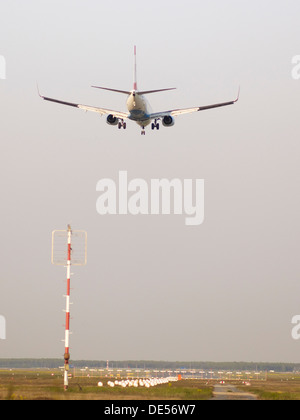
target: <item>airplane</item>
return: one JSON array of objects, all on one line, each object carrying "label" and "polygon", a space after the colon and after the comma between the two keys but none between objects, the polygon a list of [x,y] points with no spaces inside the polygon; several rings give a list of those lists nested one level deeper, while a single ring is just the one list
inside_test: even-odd
[{"label": "airplane", "polygon": [[240,90],[237,98],[232,101],[209,105],[205,106],[181,109],[175,109],[162,112],[152,112],[149,104],[145,96],[152,93],[163,92],[173,90],[177,88],[171,88],[143,91],[139,91],[137,85],[137,50],[135,45],[134,47],[134,76],[133,89],[129,91],[120,90],[97,86],[90,86],[93,88],[124,94],[128,96],[127,103],[128,112],[121,112],[97,107],[78,104],[47,97],[41,95],[38,88],[39,96],[44,100],[81,109],[87,111],[95,112],[101,115],[107,115],[106,123],[112,126],[118,126],[119,129],[126,129],[127,125],[126,121],[129,120],[136,122],[142,129],[141,134],[145,136],[145,127],[152,123],[151,126],[152,130],[160,128],[159,122],[161,119],[163,127],[172,127],[175,123],[174,117],[185,114],[232,105],[236,103],[239,99]]}]

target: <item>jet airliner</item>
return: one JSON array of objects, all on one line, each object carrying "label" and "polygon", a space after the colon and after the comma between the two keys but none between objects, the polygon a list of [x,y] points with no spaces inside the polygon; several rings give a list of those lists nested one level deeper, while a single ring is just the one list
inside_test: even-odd
[{"label": "jet airliner", "polygon": [[120,90],[97,86],[91,86],[94,88],[124,94],[128,96],[127,103],[128,112],[122,112],[108,109],[68,102],[44,96],[39,93],[39,96],[44,100],[81,109],[87,111],[95,112],[101,115],[107,115],[107,123],[112,126],[118,126],[119,129],[126,129],[127,126],[126,121],[131,120],[137,123],[142,129],[141,134],[145,136],[145,127],[151,124],[152,130],[160,128],[159,121],[161,121],[164,127],[169,127],[174,126],[175,122],[174,117],[185,114],[221,107],[232,105],[236,103],[239,99],[239,94],[236,100],[221,103],[198,107],[179,109],[175,109],[162,112],[153,113],[145,96],[152,93],[163,92],[177,89],[173,88],[143,91],[139,91],[137,85],[137,64],[136,55],[137,57],[136,45],[134,48],[134,78],[133,89],[129,91]]}]

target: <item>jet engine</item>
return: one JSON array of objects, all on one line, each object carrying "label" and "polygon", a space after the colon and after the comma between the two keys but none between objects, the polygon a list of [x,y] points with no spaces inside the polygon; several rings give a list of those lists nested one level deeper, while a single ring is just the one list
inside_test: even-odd
[{"label": "jet engine", "polygon": [[111,114],[109,116],[108,114],[107,120],[107,124],[114,126],[118,125],[119,120],[117,119],[119,118],[117,118]]},{"label": "jet engine", "polygon": [[168,127],[174,126],[175,122],[174,118],[171,116],[165,116],[162,120],[162,122],[163,126]]}]

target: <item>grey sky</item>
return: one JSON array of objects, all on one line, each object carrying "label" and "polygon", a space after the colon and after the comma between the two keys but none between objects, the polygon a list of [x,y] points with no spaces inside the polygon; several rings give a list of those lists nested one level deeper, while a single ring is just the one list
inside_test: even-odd
[{"label": "grey sky", "polygon": [[[291,317],[300,313],[299,250],[300,225],[299,102],[300,83],[291,77],[292,57],[300,54],[299,1],[176,0],[152,1],[149,7],[139,1],[114,2],[67,0],[3,0],[0,6],[0,55],[6,59],[6,80],[0,80],[1,140],[1,230],[0,313],[7,321],[6,340],[0,342],[0,357],[59,357],[63,356],[65,269],[51,265],[51,231],[72,224],[73,228],[88,231],[88,267],[72,269],[71,358],[76,359],[129,359],[299,362],[299,343],[291,338]],[[127,170],[130,178],[205,179],[205,223],[199,227],[186,227],[182,216],[101,217],[96,211],[96,184],[102,178],[117,179],[119,170]],[[234,99],[241,85],[241,101],[235,106],[176,118],[175,127],[154,132],[148,130],[144,139],[135,123],[129,123],[126,131],[119,131],[94,114],[42,101],[37,95],[36,81],[45,96],[125,111],[126,96],[90,89],[92,84],[127,90],[132,88],[133,68],[133,47],[136,43],[138,50],[138,79],[140,90],[178,87],[177,91],[148,96],[155,112],[178,107],[197,106]]]}]

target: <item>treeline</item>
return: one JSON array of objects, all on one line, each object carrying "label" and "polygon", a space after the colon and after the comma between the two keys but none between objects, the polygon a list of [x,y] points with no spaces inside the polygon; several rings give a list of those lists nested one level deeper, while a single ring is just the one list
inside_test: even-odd
[{"label": "treeline", "polygon": [[[289,372],[300,371],[300,364],[290,363],[266,363],[244,362],[179,362],[157,361],[109,361],[108,365],[110,369],[118,368],[121,369],[138,369],[161,370],[188,370],[237,371],[268,371],[272,370],[276,372]],[[64,362],[63,359],[0,359],[0,369],[44,369],[54,369],[63,366]],[[79,361],[71,361],[71,365],[77,368],[82,368],[86,367],[91,368],[105,369],[107,366],[107,361],[77,360]]]}]

